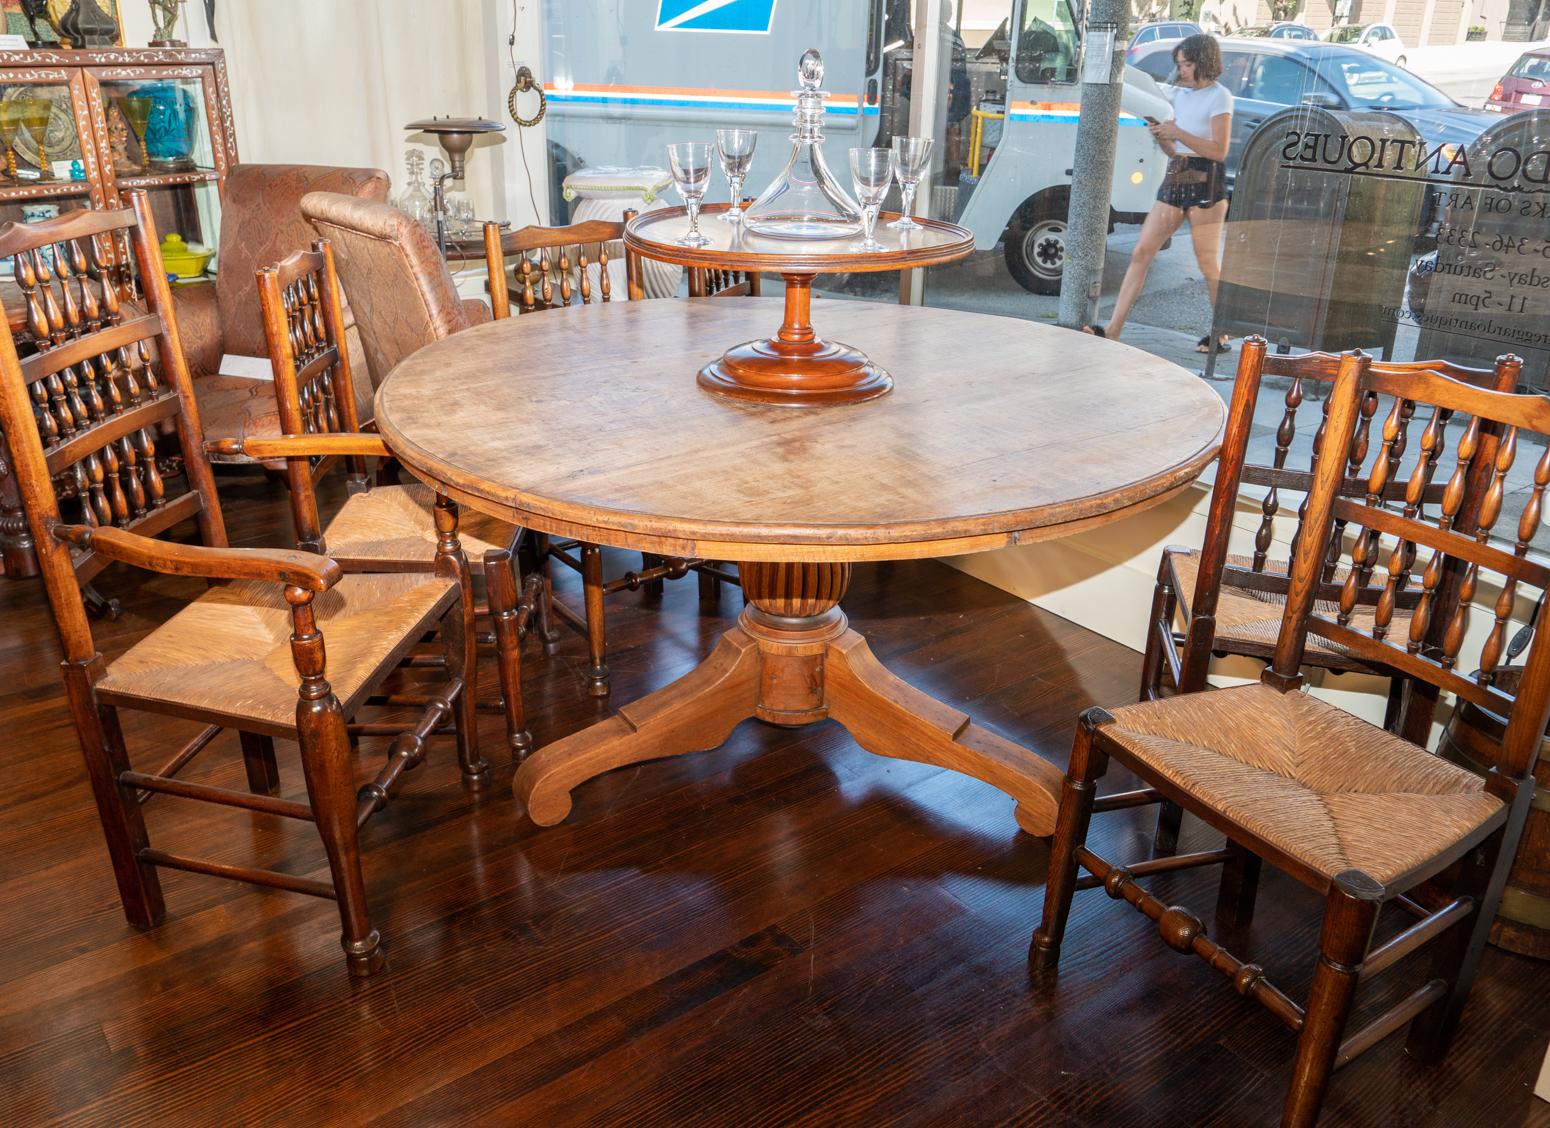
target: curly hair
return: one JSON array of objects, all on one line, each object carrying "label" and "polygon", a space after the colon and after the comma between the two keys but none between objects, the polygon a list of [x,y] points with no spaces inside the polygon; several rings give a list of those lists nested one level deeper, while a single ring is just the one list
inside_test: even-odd
[{"label": "curly hair", "polygon": [[1174,48],[1173,56],[1176,66],[1180,57],[1193,64],[1197,81],[1210,82],[1218,78],[1223,71],[1220,49],[1215,38],[1207,34],[1199,34],[1185,38]]}]

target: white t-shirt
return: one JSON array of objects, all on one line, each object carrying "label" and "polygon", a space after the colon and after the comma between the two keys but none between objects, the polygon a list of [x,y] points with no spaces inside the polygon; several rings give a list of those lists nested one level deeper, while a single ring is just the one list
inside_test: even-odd
[{"label": "white t-shirt", "polygon": [[[1175,123],[1182,132],[1203,138],[1210,138],[1212,134],[1211,122],[1214,117],[1233,113],[1233,96],[1218,82],[1196,89],[1180,86],[1163,86],[1173,107]],[[1184,142],[1177,143],[1194,153],[1193,148]]]}]

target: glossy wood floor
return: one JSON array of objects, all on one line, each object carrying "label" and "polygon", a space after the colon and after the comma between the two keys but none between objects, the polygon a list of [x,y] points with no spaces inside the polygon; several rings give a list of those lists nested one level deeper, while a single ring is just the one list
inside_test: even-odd
[{"label": "glossy wood floor", "polygon": [[[4,781],[0,819],[0,1124],[339,1124],[687,1125],[805,1124],[1254,1125],[1275,1123],[1293,1039],[1199,963],[1168,951],[1141,916],[1096,891],[1080,894],[1057,981],[1030,983],[1025,952],[1038,911],[1046,848],[1016,831],[1009,800],[986,786],[925,767],[869,757],[832,724],[790,732],[746,722],[720,751],[624,771],[581,787],[570,822],[541,832],[517,816],[503,759],[493,788],[477,798],[462,791],[447,741],[365,834],[371,902],[389,947],[389,971],[362,985],[346,978],[332,904],[173,872],[165,876],[170,920],[144,936],[124,925],[60,693],[53,636],[36,586],[0,583]],[[846,607],[881,657],[912,682],[1063,763],[1078,710],[1132,697],[1139,656],[936,563],[860,568]],[[1550,1122],[1529,1092],[1550,1031],[1550,966],[1491,951],[1450,1059],[1437,1071],[1410,1064],[1397,1036],[1336,1077],[1325,1125],[1507,1125]],[[677,583],[659,604],[633,594],[610,603],[614,699],[624,702],[679,675],[706,653],[740,601],[728,590],[716,614],[702,614],[691,582]],[[159,844],[326,877],[320,846],[303,825],[158,798],[147,809]],[[1312,962],[1316,906],[1297,886],[1267,873],[1248,949],[1300,996]],[[576,730],[606,709],[585,696],[583,640],[569,632],[552,655],[529,648],[527,691],[539,742]],[[103,649],[116,654],[198,586],[117,570],[103,585],[127,605],[121,620],[98,627]],[[222,478],[235,540],[276,543],[284,534],[280,489],[255,478]],[[1137,811],[1099,816],[1095,834],[1109,857],[1140,856],[1146,835]],[[235,739],[224,737],[190,777],[241,786]],[[1155,882],[1172,899],[1210,909],[1208,876]],[[304,796],[293,747],[281,762],[286,796]],[[132,749],[180,735],[137,721]],[[1381,1005],[1408,981],[1402,964],[1393,981],[1367,1004]],[[484,715],[487,749],[501,748],[499,716]]]}]

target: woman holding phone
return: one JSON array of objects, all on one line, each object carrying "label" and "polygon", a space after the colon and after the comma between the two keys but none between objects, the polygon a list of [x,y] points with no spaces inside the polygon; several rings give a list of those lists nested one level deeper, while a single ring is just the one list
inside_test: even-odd
[{"label": "woman holding phone", "polygon": [[[1107,326],[1090,326],[1086,331],[1117,339],[1143,285],[1149,269],[1162,245],[1188,221],[1196,258],[1204,276],[1213,310],[1216,300],[1220,270],[1221,236],[1227,210],[1225,164],[1230,139],[1233,96],[1216,80],[1222,72],[1221,53],[1213,36],[1201,34],[1183,39],[1173,52],[1177,84],[1165,88],[1173,109],[1173,119],[1164,123],[1148,118],[1148,129],[1170,161],[1155,203],[1145,219]],[[1196,350],[1205,354],[1214,346],[1209,334],[1200,340]],[[1214,343],[1215,351],[1224,352],[1230,347],[1225,336]]]}]

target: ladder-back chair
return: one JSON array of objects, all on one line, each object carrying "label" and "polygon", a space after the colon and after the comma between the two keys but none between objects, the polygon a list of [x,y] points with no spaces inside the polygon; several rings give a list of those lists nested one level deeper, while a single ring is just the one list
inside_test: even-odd
[{"label": "ladder-back chair", "polygon": [[[561,227],[532,226],[504,233],[496,223],[486,223],[484,230],[492,314],[497,320],[511,316],[513,276],[519,313],[529,313],[581,304],[612,301],[608,245],[623,238],[624,227],[636,213],[626,212],[623,222],[588,221]],[[540,536],[536,539],[537,555],[547,583],[547,561],[556,560],[580,573],[583,582],[584,614],[578,615],[560,600],[548,600],[557,616],[586,634],[589,652],[588,689],[595,697],[607,694],[605,597],[620,591],[644,589],[659,593],[664,580],[681,578],[691,571],[698,572],[701,598],[715,599],[722,581],[737,583],[736,574],[720,563],[643,554],[642,568],[611,580],[603,580],[601,546]],[[627,248],[625,254],[628,298],[644,298],[639,257]],[[708,282],[703,274],[696,283],[691,273],[691,288],[697,284],[703,292]],[[717,280],[735,288],[740,282],[729,275]],[[588,270],[595,266],[597,279],[595,285]],[[514,266],[508,266],[507,255],[516,257]]]},{"label": "ladder-back chair", "polygon": [[[435,493],[423,484],[373,484],[366,472],[364,456],[391,457],[380,435],[361,433],[355,407],[353,370],[344,344],[342,304],[330,243],[320,239],[311,248],[257,272],[257,292],[266,333],[283,440],[244,437],[214,440],[208,447],[218,454],[271,458],[291,452],[286,462],[298,547],[332,557],[347,572],[422,572],[434,569],[438,537],[434,521]],[[475,614],[487,614],[491,627],[488,637],[495,647],[508,742],[515,757],[532,749],[522,701],[519,640],[531,616],[544,614],[542,580],[534,574],[524,586],[517,578],[515,555],[523,529],[470,509],[462,514],[458,536],[472,573],[485,577],[487,607],[464,604],[465,630],[475,632]],[[314,487],[340,460],[340,456],[320,454],[319,437],[349,460],[348,499],[324,529]]]},{"label": "ladder-back chair", "polygon": [[[345,576],[334,561],[310,552],[229,548],[147,197],[133,191],[130,210],[73,212],[38,224],[0,226],[0,255],[12,257],[39,351],[23,360],[8,336],[0,351],[0,415],[62,649],[66,692],[126,916],[138,928],[154,927],[166,914],[157,870],[171,868],[250,882],[337,900],[350,973],[369,975],[383,960],[367,908],[357,832],[406,769],[420,762],[430,732],[452,719],[465,780],[476,785],[488,779],[472,716],[472,640],[465,638],[461,602],[467,584],[453,504],[437,506],[438,550],[433,569],[419,574]],[[331,882],[181,854],[151,846],[140,806],[155,796],[175,796],[312,822],[323,840]],[[211,588],[110,662],[94,644],[80,586],[112,562],[213,581]],[[387,766],[357,794],[351,733],[404,730],[405,725],[349,725],[349,717],[378,698],[379,686],[414,644],[440,622],[446,678],[418,718],[393,744]],[[204,727],[156,771],[131,766],[119,711],[136,710],[197,722]],[[226,728],[238,730],[249,790],[242,792],[180,778],[179,772]],[[282,798],[273,742],[278,737],[298,742],[308,803]],[[144,289],[144,314],[122,305],[112,279],[115,245],[129,246]],[[193,546],[154,538],[192,519],[200,543]]]},{"label": "ladder-back chair", "polygon": [[[1410,1022],[1408,1050],[1425,1061],[1440,1059],[1457,1025],[1517,847],[1533,791],[1533,766],[1550,712],[1550,645],[1539,631],[1512,693],[1494,684],[1521,588],[1550,587],[1550,568],[1528,556],[1550,481],[1550,401],[1477,388],[1439,374],[1380,371],[1359,353],[1343,357],[1330,400],[1327,436],[1352,435],[1373,397],[1391,398],[1390,418],[1412,414],[1423,423],[1413,469],[1400,474],[1392,457],[1399,435],[1387,427],[1359,495],[1349,493],[1345,459],[1319,459],[1291,567],[1290,587],[1271,663],[1259,683],[1082,713],[1062,793],[1043,910],[1030,953],[1039,969],[1056,965],[1074,892],[1099,887],[1149,916],[1171,948],[1199,956],[1298,1034],[1282,1124],[1313,1125],[1334,1070]],[[1437,687],[1509,720],[1499,754],[1484,779],[1301,691],[1308,643],[1314,639],[1335,643],[1367,661]],[[1154,873],[1224,863],[1216,919],[1241,927],[1251,916],[1261,858],[1325,897],[1320,953],[1306,1005],[1300,1007],[1265,976],[1212,938],[1200,918],[1147,892],[1136,880]],[[1084,845],[1091,814],[1164,799],[1175,801],[1228,837],[1225,849],[1126,864],[1107,862]],[[1355,1033],[1344,1034],[1358,982],[1429,942],[1433,968],[1419,987]],[[1474,676],[1458,673],[1472,602],[1490,573],[1499,579]],[[1493,539],[1519,450],[1536,451],[1525,508],[1499,546]],[[1416,515],[1444,444],[1457,456],[1433,519]],[[1096,786],[1112,757],[1141,778],[1144,789],[1096,799]],[[1461,861],[1442,907],[1430,911],[1406,893]],[[1420,919],[1379,944],[1373,943],[1379,908],[1388,901]],[[1458,529],[1469,477],[1486,477],[1472,535]],[[1403,630],[1395,608],[1408,581],[1420,596]],[[1437,623],[1449,575],[1458,575],[1459,596]],[[1344,577],[1332,602],[1325,579],[1332,554]],[[1378,601],[1360,614],[1364,577],[1376,577]],[[1457,441],[1444,437],[1443,416],[1452,412]],[[1402,481],[1403,497],[1388,501],[1390,484]]]},{"label": "ladder-back chair", "polygon": [[[1272,656],[1286,597],[1291,553],[1282,559],[1273,553],[1276,520],[1279,514],[1303,515],[1314,466],[1323,450],[1329,405],[1325,398],[1311,421],[1298,413],[1314,392],[1327,393],[1338,373],[1341,357],[1320,353],[1291,356],[1269,354],[1262,338],[1248,338],[1242,349],[1201,548],[1168,547],[1162,552],[1146,637],[1140,699],[1158,699],[1169,682],[1179,693],[1205,689],[1212,656],[1237,655],[1268,662]],[[1386,723],[1419,743],[1427,740],[1437,699],[1428,686],[1412,688],[1406,701],[1407,680],[1334,642],[1316,638],[1303,657],[1306,666],[1334,671],[1376,673],[1392,679]],[[1361,405],[1360,422],[1347,453],[1347,491],[1360,492],[1370,454],[1382,450],[1392,474],[1411,442],[1412,418],[1404,412],[1382,421],[1384,444],[1371,441],[1377,396],[1368,396]],[[1521,376],[1522,359],[1504,354],[1491,369],[1471,369],[1444,362],[1370,362],[1373,370],[1399,379],[1435,373],[1476,386],[1511,392]],[[1288,379],[1269,462],[1249,462],[1255,412],[1267,376]],[[1262,488],[1252,553],[1228,553],[1241,489],[1246,485]],[[1466,485],[1456,527],[1471,532],[1486,477],[1479,469]],[[1169,803],[1161,809],[1154,846],[1159,854],[1175,849],[1181,812]],[[1416,514],[1440,502],[1443,486],[1430,483],[1417,502]],[[1394,613],[1404,622],[1417,598],[1413,592],[1401,592]],[[1403,497],[1404,482],[1390,484],[1389,498]],[[1307,454],[1293,450],[1312,431]],[[1456,585],[1449,585],[1442,597],[1456,597]],[[1436,425],[1445,430],[1449,421],[1443,416]],[[1325,580],[1336,579],[1330,566]]]}]

